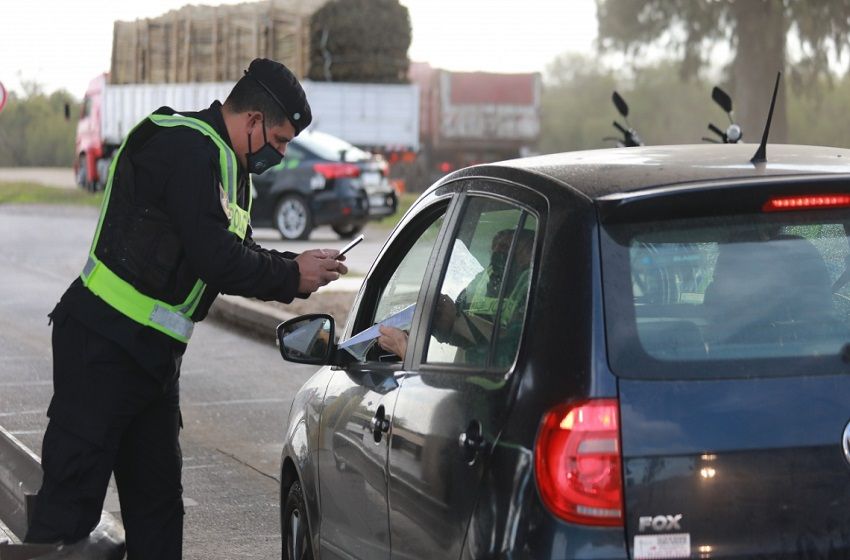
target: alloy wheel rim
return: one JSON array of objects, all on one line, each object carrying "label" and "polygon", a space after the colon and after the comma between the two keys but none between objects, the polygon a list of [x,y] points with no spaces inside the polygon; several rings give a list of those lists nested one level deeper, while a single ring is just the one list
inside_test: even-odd
[{"label": "alloy wheel rim", "polygon": [[300,201],[292,199],[283,202],[278,212],[277,220],[279,229],[288,237],[297,237],[302,234],[306,225],[306,209]]},{"label": "alloy wheel rim", "polygon": [[290,513],[289,526],[289,536],[288,541],[289,557],[294,560],[299,560],[305,557],[306,548],[305,531],[301,518],[300,512],[297,508]]}]

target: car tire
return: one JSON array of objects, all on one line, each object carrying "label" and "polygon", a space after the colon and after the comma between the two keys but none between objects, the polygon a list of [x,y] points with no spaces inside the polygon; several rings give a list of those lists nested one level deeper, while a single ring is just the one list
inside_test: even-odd
[{"label": "car tire", "polygon": [[79,187],[85,190],[91,190],[89,184],[87,164],[87,159],[85,153],[80,154],[78,161],[78,166],[76,176],[76,182]]},{"label": "car tire", "polygon": [[282,525],[281,532],[283,536],[282,543],[282,560],[313,560],[311,537],[309,529],[305,502],[300,482],[296,480],[291,486],[287,494],[283,509]]},{"label": "car tire", "polygon": [[303,240],[308,238],[312,229],[312,218],[309,206],[304,198],[299,195],[293,194],[288,194],[281,198],[275,208],[274,217],[274,222],[275,226],[285,240]]},{"label": "car tire", "polygon": [[363,224],[346,224],[344,225],[332,225],[333,231],[342,239],[350,239],[352,238],[363,230],[364,226]]}]

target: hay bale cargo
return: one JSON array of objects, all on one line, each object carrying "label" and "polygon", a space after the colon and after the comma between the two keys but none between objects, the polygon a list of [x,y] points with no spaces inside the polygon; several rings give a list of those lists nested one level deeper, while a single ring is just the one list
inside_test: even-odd
[{"label": "hay bale cargo", "polygon": [[412,33],[408,9],[395,0],[330,0],[315,12],[310,19],[310,66],[308,75],[311,80],[321,81],[388,83],[408,83],[409,49]]},{"label": "hay bale cargo", "polygon": [[115,22],[110,80],[114,84],[216,82],[237,80],[252,59],[259,56],[276,59],[287,65],[299,76],[306,76],[309,57],[309,16],[326,0],[271,0],[223,6],[188,5],[155,18]]},{"label": "hay bale cargo", "polygon": [[267,0],[222,6],[188,5],[155,18],[115,22],[110,80],[111,84],[149,84],[236,81],[253,58],[260,56],[282,61],[299,76],[322,81],[389,83],[406,83],[411,32],[408,10],[396,0]]}]

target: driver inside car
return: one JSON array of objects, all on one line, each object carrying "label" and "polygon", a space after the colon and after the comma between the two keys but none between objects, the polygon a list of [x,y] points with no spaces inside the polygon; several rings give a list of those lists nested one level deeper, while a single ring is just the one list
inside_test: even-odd
[{"label": "driver inside car", "polygon": [[[530,277],[530,266],[533,247],[534,233],[529,230],[504,229],[498,232],[492,239],[490,264],[473,278],[469,285],[460,293],[455,302],[445,293],[438,297],[432,334],[439,342],[446,342],[460,348],[455,360],[470,364],[485,364],[490,345],[494,322],[499,311],[499,297],[502,292],[502,306],[499,318],[500,330],[505,332],[502,337],[509,341],[518,336],[520,331],[519,319],[523,314]],[[406,354],[409,333],[397,328],[381,325],[380,330],[381,335],[377,340],[379,346],[401,358]],[[513,266],[508,267],[507,260],[514,235],[517,235]],[[515,343],[502,345],[507,348],[515,348]]]}]

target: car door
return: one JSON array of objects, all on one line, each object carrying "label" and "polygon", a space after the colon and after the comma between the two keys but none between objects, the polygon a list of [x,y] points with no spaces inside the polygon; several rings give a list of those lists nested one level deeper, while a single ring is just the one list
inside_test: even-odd
[{"label": "car door", "polygon": [[411,371],[404,376],[393,412],[389,467],[390,526],[393,558],[458,558],[490,451],[495,445],[508,411],[518,375],[514,372],[532,283],[540,212],[525,204],[524,190],[507,184],[472,181],[449,227],[451,234],[445,236],[426,297],[419,328],[411,332],[411,343],[407,350]]},{"label": "car door", "polygon": [[[400,380],[404,373],[401,359],[382,350],[375,343],[366,351],[338,350],[349,363],[335,372],[327,388],[320,425],[319,477],[322,520],[320,535],[323,558],[388,558],[390,553],[390,539],[387,515],[387,455],[391,414]],[[450,187],[419,201],[417,207],[422,209],[404,223],[382,251],[353,307],[352,319],[341,337],[342,341],[418,301],[424,276],[430,267],[453,193]]]}]

